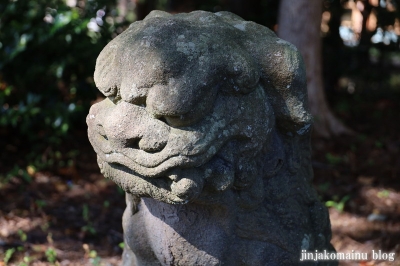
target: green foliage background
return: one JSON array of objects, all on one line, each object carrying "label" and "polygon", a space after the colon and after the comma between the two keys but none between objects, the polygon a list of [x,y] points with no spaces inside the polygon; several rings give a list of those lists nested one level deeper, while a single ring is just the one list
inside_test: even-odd
[{"label": "green foliage background", "polygon": [[[36,168],[47,168],[53,164],[53,159],[59,160],[66,156],[60,153],[60,146],[66,146],[62,153],[70,153],[67,142],[71,142],[76,131],[85,129],[85,118],[91,104],[99,95],[94,85],[92,77],[96,58],[102,49],[128,21],[121,21],[117,24],[117,12],[114,1],[99,0],[95,1],[81,1],[68,5],[68,1],[58,0],[9,0],[0,2],[0,128],[7,138],[0,143],[5,146],[16,147],[25,161],[21,163],[32,165]],[[1,172],[20,168],[12,163],[7,163],[0,163]],[[39,159],[46,150],[51,163],[44,163],[48,160]],[[7,150],[3,150],[2,158],[7,156]],[[96,17],[101,26],[96,26]],[[92,31],[88,25],[95,27]],[[21,164],[19,159],[15,164]]]},{"label": "green foliage background", "polygon": [[[91,101],[95,99],[96,95],[91,77],[93,72],[96,58],[101,50],[111,38],[111,33],[115,30],[115,25],[105,22],[100,32],[90,31],[87,26],[100,8],[112,10],[112,6],[107,6],[107,1],[87,1],[83,7],[68,7],[64,1],[59,0],[47,1],[43,0],[35,1],[28,1],[10,1],[0,4],[1,15],[0,38],[1,42],[0,57],[1,84],[0,97],[1,113],[0,126],[15,128],[21,136],[31,141],[37,142],[44,141],[59,144],[62,137],[66,136],[70,129],[80,125]],[[44,17],[48,17],[51,23],[45,21]]]}]

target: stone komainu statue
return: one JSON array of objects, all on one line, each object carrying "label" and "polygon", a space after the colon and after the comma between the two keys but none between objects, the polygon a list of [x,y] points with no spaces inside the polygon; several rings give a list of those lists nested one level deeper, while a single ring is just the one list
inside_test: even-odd
[{"label": "stone komainu statue", "polygon": [[[200,11],[184,14],[172,15],[159,11],[153,11],[142,21],[135,22],[124,32],[108,44],[98,57],[94,77],[97,87],[107,98],[91,107],[87,120],[89,138],[98,156],[98,163],[104,176],[114,181],[127,193],[127,207],[123,217],[125,246],[122,265],[299,265],[302,250],[334,250],[330,243],[331,234],[328,212],[320,202],[311,184],[312,175],[309,135],[312,120],[307,107],[305,69],[299,51],[291,44],[280,39],[267,28],[227,12],[212,13]],[[325,261],[317,265],[334,265],[337,263]]]}]

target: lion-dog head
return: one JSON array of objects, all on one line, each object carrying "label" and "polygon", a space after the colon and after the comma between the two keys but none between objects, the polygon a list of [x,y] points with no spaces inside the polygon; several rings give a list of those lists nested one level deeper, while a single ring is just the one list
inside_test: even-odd
[{"label": "lion-dog head", "polygon": [[98,162],[104,176],[113,180],[127,192],[142,197],[151,197],[164,202],[176,204],[199,201],[219,201],[226,191],[235,191],[242,204],[252,205],[262,200],[264,192],[262,179],[276,174],[286,161],[282,141],[308,133],[311,121],[306,104],[304,67],[297,49],[292,45],[276,37],[273,32],[255,23],[245,21],[231,13],[223,12],[214,14],[200,11],[187,14],[172,15],[155,10],[144,20],[133,23],[128,29],[108,44],[98,57],[94,77],[97,87],[107,98],[93,105],[87,118],[89,138],[98,156]]}]

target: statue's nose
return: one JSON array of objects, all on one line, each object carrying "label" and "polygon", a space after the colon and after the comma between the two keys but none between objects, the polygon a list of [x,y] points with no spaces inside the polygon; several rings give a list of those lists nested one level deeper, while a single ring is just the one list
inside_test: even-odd
[{"label": "statue's nose", "polygon": [[107,138],[115,148],[129,148],[140,149],[149,152],[157,152],[162,150],[167,143],[169,135],[169,127],[161,121],[156,119],[146,112],[145,108],[125,102],[119,102],[106,118],[103,124],[104,130]]}]

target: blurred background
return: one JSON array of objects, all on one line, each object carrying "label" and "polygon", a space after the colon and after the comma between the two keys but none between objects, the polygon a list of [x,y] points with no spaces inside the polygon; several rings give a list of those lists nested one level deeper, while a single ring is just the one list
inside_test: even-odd
[{"label": "blurred background", "polygon": [[118,265],[123,246],[121,219],[125,205],[123,192],[116,186],[102,177],[96,163],[96,156],[87,139],[85,118],[90,106],[103,98],[94,85],[93,76],[95,61],[103,47],[135,21],[143,19],[151,10],[158,9],[173,13],[203,10],[214,12],[229,11],[270,28],[282,38],[294,43],[303,53],[307,67],[310,106],[315,118],[315,126],[312,139],[313,151],[314,184],[322,200],[330,210],[333,234],[332,243],[339,252],[368,252],[380,250],[386,253],[395,252],[394,261],[342,261],[340,265],[399,265],[400,261],[400,33],[400,0],[186,0],[1,0],[0,5],[0,260],[0,265]]}]

